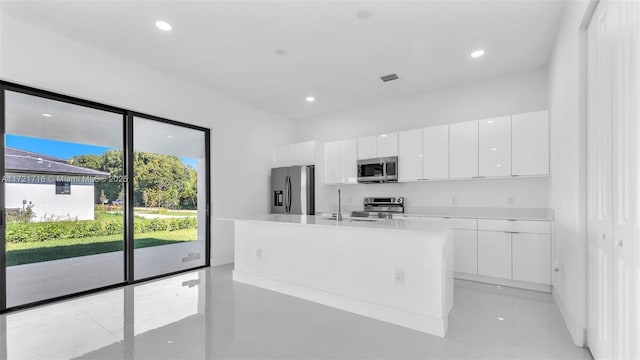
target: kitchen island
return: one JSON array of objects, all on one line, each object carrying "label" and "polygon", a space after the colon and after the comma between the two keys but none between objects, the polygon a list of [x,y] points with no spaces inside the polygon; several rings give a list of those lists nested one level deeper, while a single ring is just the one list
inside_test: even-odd
[{"label": "kitchen island", "polygon": [[445,222],[436,220],[380,220],[349,218],[339,221],[318,216],[272,214],[245,219],[226,219],[235,221],[235,264],[233,280],[290,295],[438,336],[445,336],[447,329],[447,318],[453,303],[453,250],[450,231]]}]

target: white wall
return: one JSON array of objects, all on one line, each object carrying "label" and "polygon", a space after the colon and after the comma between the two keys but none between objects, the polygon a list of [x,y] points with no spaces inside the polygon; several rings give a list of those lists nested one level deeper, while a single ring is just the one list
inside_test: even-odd
[{"label": "white wall", "polygon": [[4,15],[0,19],[0,78],[6,80],[56,92],[210,128],[212,132],[212,255],[214,265],[232,261],[233,255],[233,227],[229,224],[214,220],[219,217],[233,217],[268,212],[268,183],[273,147],[277,144],[290,142],[292,123],[286,119],[221,95],[199,86],[186,82],[89,46],[79,43],[26,23]]},{"label": "white wall", "polygon": [[22,209],[23,205],[23,199],[33,203],[33,211],[37,214],[33,221],[41,221],[45,218],[53,218],[55,220],[66,220],[70,218],[72,220],[94,220],[94,184],[77,184],[71,183],[71,194],[56,194],[56,188],[55,183],[7,183],[5,186],[5,203],[7,208],[17,208]]},{"label": "white wall", "polygon": [[[294,136],[296,141],[317,139],[322,141],[419,128],[434,125],[465,121],[539,110],[548,109],[547,84],[547,68],[541,68],[522,73],[495,78],[437,91],[419,94],[408,98],[384,102],[361,108],[328,116],[303,120],[296,123]],[[516,207],[548,207],[548,178],[532,179],[424,182],[401,184],[363,184],[343,186],[343,202],[347,210],[362,209],[363,196],[373,195],[404,196],[408,198],[407,211],[421,207],[438,206],[452,206],[452,196],[457,196],[457,206],[507,206],[507,198],[514,195]],[[336,186],[324,186],[320,184],[317,188],[316,207],[318,211],[332,211],[336,203]],[[322,179],[322,162],[319,156],[316,179]]]},{"label": "white wall", "polygon": [[575,343],[580,346],[584,345],[586,322],[586,157],[586,118],[582,108],[583,104],[581,97],[584,91],[585,82],[581,73],[584,68],[581,41],[580,27],[589,6],[589,0],[568,2],[549,66],[549,98],[551,125],[551,174],[549,196],[550,205],[555,211],[555,240],[554,259],[561,269],[553,275],[554,295]]}]

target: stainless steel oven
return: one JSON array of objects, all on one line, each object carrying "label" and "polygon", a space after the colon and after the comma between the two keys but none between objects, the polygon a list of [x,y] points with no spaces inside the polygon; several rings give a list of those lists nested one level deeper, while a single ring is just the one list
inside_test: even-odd
[{"label": "stainless steel oven", "polygon": [[396,182],[398,179],[398,156],[394,157],[389,157],[377,158],[362,160],[358,160],[357,165],[357,181],[360,183],[375,183]]}]

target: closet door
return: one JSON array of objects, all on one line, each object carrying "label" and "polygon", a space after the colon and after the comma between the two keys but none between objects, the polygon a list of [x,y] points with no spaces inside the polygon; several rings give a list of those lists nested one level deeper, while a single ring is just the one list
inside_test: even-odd
[{"label": "closet door", "polygon": [[601,2],[592,19],[588,31],[588,165],[587,171],[588,241],[587,249],[588,255],[588,309],[588,344],[592,353],[596,359],[612,358],[613,353],[612,324],[612,253],[613,249],[612,230],[612,167],[611,118],[612,86],[611,81],[612,61],[611,57],[612,51],[610,39],[612,35],[611,3]]},{"label": "closet door", "polygon": [[638,49],[638,6],[637,2],[620,2],[611,7],[610,18],[613,33],[612,42],[612,99],[613,151],[613,273],[613,299],[612,303],[613,317],[613,357],[617,359],[638,358],[638,353],[634,353],[634,347],[638,347],[638,326],[637,313],[640,302],[634,302],[633,225],[634,198],[635,190],[633,185],[637,183],[637,144],[639,140],[637,124],[640,113],[637,105],[639,93],[638,88],[639,62]]}]

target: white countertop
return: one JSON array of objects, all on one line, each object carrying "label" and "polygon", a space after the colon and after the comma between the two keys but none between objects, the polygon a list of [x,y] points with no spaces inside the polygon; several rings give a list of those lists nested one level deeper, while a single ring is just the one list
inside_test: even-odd
[{"label": "white countertop", "polygon": [[402,215],[406,216],[443,217],[472,218],[485,219],[505,219],[522,220],[545,221],[552,221],[554,217],[554,213],[552,209],[544,208],[522,208],[500,207],[415,207]]},{"label": "white countertop", "polygon": [[266,222],[303,225],[322,226],[328,226],[346,228],[381,229],[408,231],[437,232],[447,231],[449,227],[447,223],[439,219],[426,220],[422,219],[376,219],[373,221],[362,220],[362,218],[343,217],[343,221],[332,220],[324,216],[293,215],[287,214],[265,214],[242,218],[220,218],[217,220],[243,221],[254,222]]}]

